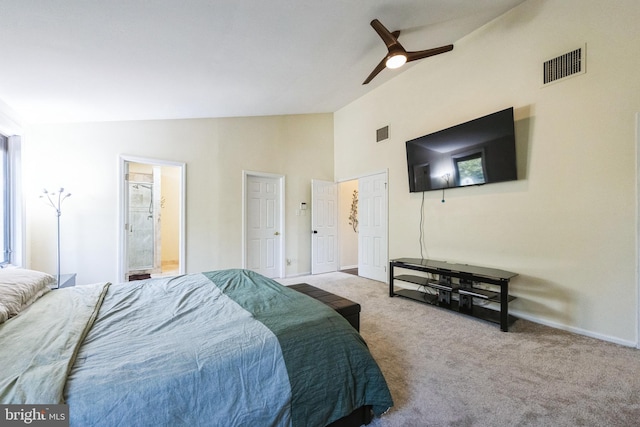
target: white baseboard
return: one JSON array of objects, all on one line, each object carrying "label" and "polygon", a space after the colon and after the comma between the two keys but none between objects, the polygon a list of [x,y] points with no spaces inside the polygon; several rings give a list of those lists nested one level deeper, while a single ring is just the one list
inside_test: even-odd
[{"label": "white baseboard", "polygon": [[[517,310],[510,309],[509,314],[521,319],[522,319],[561,330],[601,340],[628,347],[638,348],[638,343],[633,341],[625,340],[607,335],[597,333],[579,328],[573,327],[539,318]],[[401,288],[417,290],[421,290],[420,286],[409,283],[403,283]],[[492,307],[495,309],[498,307]]]},{"label": "white baseboard", "polygon": [[637,343],[632,341],[624,340],[619,338],[582,329],[538,318],[516,310],[509,310],[509,313],[514,315],[515,317],[558,329],[601,340],[629,347],[637,347]]},{"label": "white baseboard", "polygon": [[285,278],[291,278],[305,276],[311,275],[311,272],[304,272],[302,273],[298,273],[289,275],[285,275]]}]

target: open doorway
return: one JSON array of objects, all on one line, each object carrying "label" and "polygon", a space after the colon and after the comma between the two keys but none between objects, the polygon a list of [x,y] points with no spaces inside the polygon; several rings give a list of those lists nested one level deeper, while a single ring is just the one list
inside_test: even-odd
[{"label": "open doorway", "polygon": [[387,215],[388,211],[387,192],[387,171],[374,174],[362,176],[354,180],[344,181],[339,184],[339,203],[340,267],[341,271],[383,282],[387,282],[388,246],[388,230]]},{"label": "open doorway", "polygon": [[128,281],[160,276],[183,274],[185,270],[184,261],[184,187],[185,165],[181,163],[121,156],[121,191],[120,214],[121,229],[119,267],[118,280]]},{"label": "open doorway", "polygon": [[[312,249],[311,254],[312,274],[339,270],[377,281],[387,282],[388,248],[388,208],[387,183],[388,173],[386,171],[336,183],[324,182],[327,188],[338,188],[332,193],[337,193],[338,209],[321,209],[327,204],[312,192]],[[321,264],[321,255],[328,252],[321,250],[314,250],[316,246],[328,247],[317,236],[328,237],[321,232],[320,225],[325,224],[338,224],[331,227],[337,229],[338,240],[337,244],[338,260],[325,269],[316,271],[315,266]],[[317,181],[313,180],[312,191]],[[333,255],[335,251],[328,251]],[[325,217],[332,215],[331,219]]]},{"label": "open doorway", "polygon": [[351,274],[358,275],[358,179],[355,180],[345,181],[338,183],[339,205],[338,221],[339,227],[338,231],[340,244],[339,257],[339,270]]}]

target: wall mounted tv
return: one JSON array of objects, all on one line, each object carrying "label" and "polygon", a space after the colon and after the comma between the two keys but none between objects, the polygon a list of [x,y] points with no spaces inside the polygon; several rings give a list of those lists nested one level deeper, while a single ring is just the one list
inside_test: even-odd
[{"label": "wall mounted tv", "polygon": [[508,181],[517,179],[514,122],[513,107],[405,142],[406,146],[410,192],[419,192]]}]

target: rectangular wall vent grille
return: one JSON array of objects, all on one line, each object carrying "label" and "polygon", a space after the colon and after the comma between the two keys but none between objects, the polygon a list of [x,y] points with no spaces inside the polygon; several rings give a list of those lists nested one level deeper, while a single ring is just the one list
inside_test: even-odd
[{"label": "rectangular wall vent grille", "polygon": [[585,72],[584,61],[584,48],[579,48],[575,50],[544,62],[543,67],[543,82],[545,85],[577,74],[582,74]]},{"label": "rectangular wall vent grille", "polygon": [[389,128],[390,127],[386,126],[382,128],[381,128],[376,131],[376,142],[380,142],[389,138]]}]

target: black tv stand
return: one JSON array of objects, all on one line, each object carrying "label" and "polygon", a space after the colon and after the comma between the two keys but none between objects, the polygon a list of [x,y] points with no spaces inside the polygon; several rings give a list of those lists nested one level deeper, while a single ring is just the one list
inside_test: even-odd
[{"label": "black tv stand", "polygon": [[[508,331],[508,327],[517,319],[508,314],[508,303],[515,298],[508,294],[508,285],[511,278],[516,277],[516,273],[496,269],[417,258],[401,258],[390,261],[390,270],[389,289],[390,297],[399,296],[453,310],[499,324],[502,331]],[[394,281],[402,281],[423,287],[424,291],[409,289],[394,290]],[[493,310],[477,304],[478,301],[499,303],[499,310]],[[416,271],[422,274],[395,274],[396,269]]]}]

